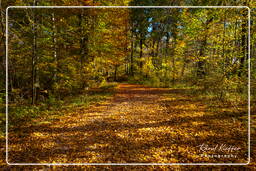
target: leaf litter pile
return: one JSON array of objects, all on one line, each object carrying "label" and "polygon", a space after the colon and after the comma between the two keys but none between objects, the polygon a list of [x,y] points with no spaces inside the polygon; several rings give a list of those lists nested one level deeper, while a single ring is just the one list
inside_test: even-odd
[{"label": "leaf litter pile", "polygon": [[46,122],[42,119],[37,119],[31,124],[9,130],[9,162],[14,163],[188,163],[215,162],[220,163],[227,162],[247,162],[247,122],[238,118],[246,117],[247,113],[243,110],[233,111],[228,107],[210,108],[207,101],[203,101],[190,95],[186,94],[186,89],[151,88],[140,85],[130,84],[120,84],[117,88],[115,96],[109,100],[86,107],[75,107],[72,110],[62,111],[66,113],[58,119],[51,122]]}]

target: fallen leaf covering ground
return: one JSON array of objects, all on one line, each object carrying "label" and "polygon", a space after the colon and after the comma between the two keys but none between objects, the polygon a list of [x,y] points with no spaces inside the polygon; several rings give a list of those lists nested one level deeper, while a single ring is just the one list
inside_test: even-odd
[{"label": "fallen leaf covering ground", "polygon": [[[112,99],[85,108],[80,106],[68,111],[64,110],[65,114],[58,119],[51,122],[45,122],[45,118],[37,119],[32,123],[17,127],[10,130],[9,135],[9,162],[12,163],[202,163],[200,162],[227,163],[238,162],[243,163],[247,162],[247,123],[243,118],[247,116],[247,111],[242,107],[235,111],[222,103],[219,108],[209,106],[207,101],[197,98],[186,92],[191,90],[182,89],[152,88],[134,84],[120,84],[115,95]],[[227,147],[232,146],[239,147],[239,150],[230,152],[223,150],[216,151],[212,150],[203,152],[200,148],[202,144],[211,146],[225,144]],[[218,154],[220,155],[231,154],[237,157],[210,157],[200,156],[203,154]],[[164,168],[166,166],[152,166],[151,168]],[[168,166],[174,168],[180,168],[185,166]],[[138,165],[135,170],[142,167]],[[102,166],[106,168],[110,168],[110,166]]]}]

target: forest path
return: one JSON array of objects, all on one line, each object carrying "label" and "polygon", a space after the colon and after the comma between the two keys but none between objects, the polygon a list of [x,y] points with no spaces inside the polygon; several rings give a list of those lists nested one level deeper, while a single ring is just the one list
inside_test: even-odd
[{"label": "forest path", "polygon": [[[203,143],[222,142],[234,144],[234,138],[237,144],[243,143],[245,139],[244,135],[240,135],[242,128],[240,121],[236,123],[232,122],[232,117],[214,114],[208,111],[206,106],[200,101],[194,99],[185,94],[183,89],[151,88],[142,85],[128,84],[120,84],[117,88],[115,96],[110,100],[86,108],[76,108],[71,111],[66,111],[66,115],[63,116],[58,120],[51,123],[46,123],[25,127],[17,132],[10,132],[9,136],[10,150],[9,154],[10,162],[21,162],[36,163],[40,162],[71,163],[103,163],[110,162],[115,163],[126,162],[130,163],[135,162],[149,162],[160,163],[209,161],[209,159],[200,157],[201,152],[198,146]],[[210,161],[215,161],[215,159],[210,159]],[[222,160],[230,160],[230,158]]]}]

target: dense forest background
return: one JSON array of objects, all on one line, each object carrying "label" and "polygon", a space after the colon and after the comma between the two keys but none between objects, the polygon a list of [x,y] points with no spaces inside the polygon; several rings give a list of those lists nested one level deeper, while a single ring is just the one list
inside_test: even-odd
[{"label": "dense forest background", "polygon": [[[8,46],[9,52],[8,66],[10,103],[24,101],[35,104],[45,101],[45,96],[60,99],[69,94],[76,93],[90,87],[97,87],[104,84],[108,81],[128,81],[139,82],[157,87],[189,86],[198,86],[210,93],[215,93],[219,99],[232,96],[238,93],[237,97],[246,96],[248,79],[248,12],[247,8],[231,9],[158,9],[69,9],[20,9],[10,8],[9,13],[9,42]],[[1,58],[1,79],[5,79],[5,46],[4,42],[5,38],[5,16],[4,10],[7,5],[32,5],[36,6],[59,5],[108,5],[129,5],[134,6],[165,5],[251,5],[243,2],[235,3],[222,1],[211,4],[188,1],[170,2],[141,1],[120,2],[83,1],[54,3],[54,1],[12,1],[2,4],[1,29],[2,27],[1,46],[2,51]],[[254,43],[254,25],[252,21],[252,48]],[[2,100],[4,98],[4,81],[1,85]],[[252,58],[251,62],[252,66],[256,61]],[[256,74],[252,71],[252,77]],[[253,49],[251,55],[255,54]]]},{"label": "dense forest background", "polygon": [[[10,112],[9,118],[14,125],[19,118],[26,119],[35,113],[40,113],[43,109],[51,110],[54,105],[61,106],[68,100],[92,89],[107,89],[113,87],[119,82],[126,82],[147,85],[151,87],[178,88],[190,88],[193,93],[208,97],[220,103],[228,103],[230,107],[235,109],[242,105],[245,108],[248,104],[248,68],[249,64],[248,39],[248,8],[242,8],[169,8],[84,8],[78,9],[72,8],[8,8],[8,100]],[[5,115],[5,87],[6,53],[5,14],[7,6],[142,6],[247,6],[251,8],[251,49],[250,54],[251,76],[251,103],[255,103],[256,73],[254,67],[256,63],[255,57],[256,53],[256,23],[255,2],[246,0],[217,0],[209,2],[205,0],[164,0],[160,1],[150,0],[128,0],[124,1],[116,0],[105,1],[101,0],[62,0],[58,1],[52,0],[8,0],[1,1],[0,8],[1,15],[0,28],[0,77],[0,81],[1,125],[4,129]],[[252,105],[252,111],[256,108]]]}]

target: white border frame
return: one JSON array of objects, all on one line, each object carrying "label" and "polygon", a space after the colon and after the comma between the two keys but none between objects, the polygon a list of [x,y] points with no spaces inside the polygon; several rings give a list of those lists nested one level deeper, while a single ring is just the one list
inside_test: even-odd
[{"label": "white border frame", "polygon": [[[6,8],[6,163],[9,165],[46,165],[50,166],[53,165],[57,166],[66,165],[248,165],[250,162],[250,107],[250,24],[251,26],[250,15],[251,10],[249,7],[245,6],[10,6]],[[248,11],[248,131],[248,159],[247,163],[9,163],[8,160],[8,10],[12,8],[26,8],[24,9],[31,8],[162,8],[203,8],[207,9],[212,8],[246,8]]]}]

